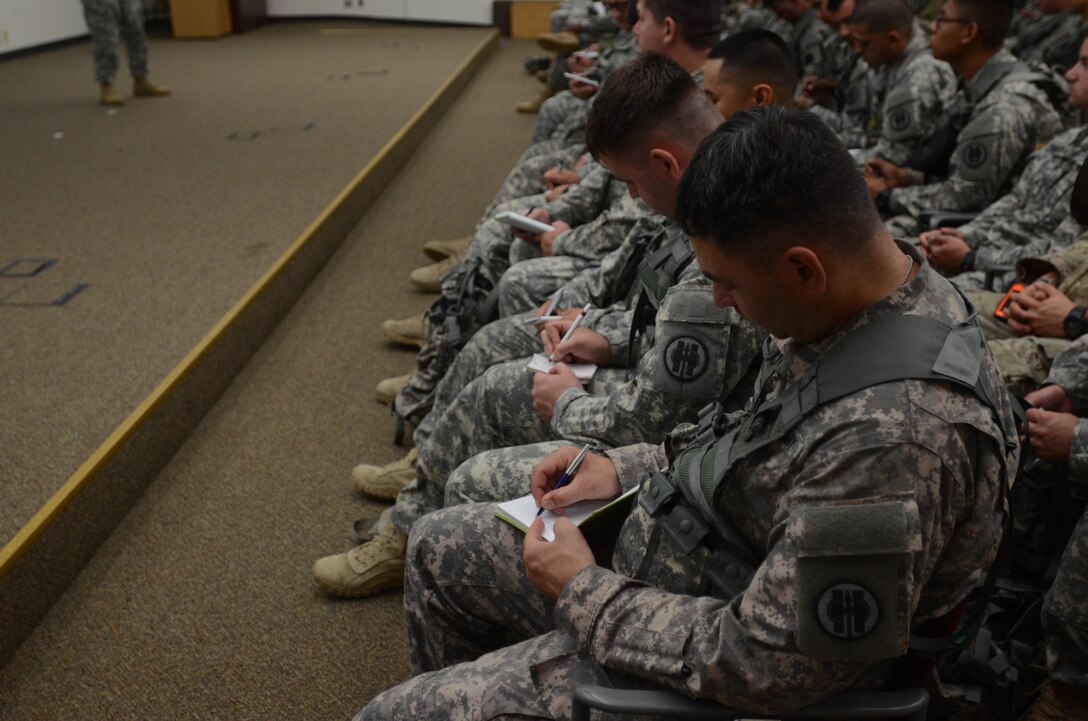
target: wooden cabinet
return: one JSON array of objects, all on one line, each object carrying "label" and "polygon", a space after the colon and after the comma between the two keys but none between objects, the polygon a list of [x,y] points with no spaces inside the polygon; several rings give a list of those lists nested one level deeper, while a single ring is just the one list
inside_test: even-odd
[{"label": "wooden cabinet", "polygon": [[228,0],[171,0],[170,7],[173,35],[178,38],[211,38],[229,34],[232,30],[230,10]]}]

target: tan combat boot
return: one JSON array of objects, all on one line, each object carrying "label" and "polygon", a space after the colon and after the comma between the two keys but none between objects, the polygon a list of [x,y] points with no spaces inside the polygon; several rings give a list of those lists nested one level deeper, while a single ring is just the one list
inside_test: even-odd
[{"label": "tan combat boot", "polygon": [[442,291],[442,279],[459,265],[466,253],[461,252],[452,254],[436,263],[418,268],[412,271],[409,276],[410,281],[420,290],[437,293]]},{"label": "tan combat boot", "polygon": [[558,33],[545,33],[537,36],[537,41],[539,46],[547,51],[559,53],[572,53],[581,49],[581,45],[579,37],[575,34],[570,32],[560,32]]},{"label": "tan combat boot", "polygon": [[322,589],[333,595],[344,597],[362,597],[369,596],[384,590],[401,588],[403,584],[407,536],[394,526],[390,525],[379,533],[371,540],[345,553],[321,558],[313,566],[314,579]]},{"label": "tan combat boot", "polygon": [[517,112],[528,114],[538,113],[542,105],[556,93],[554,89],[547,85],[542,91],[540,95],[535,99],[518,103],[515,107]]},{"label": "tan combat boot", "polygon": [[1020,719],[1020,721],[1088,721],[1088,688],[1078,687],[1048,679],[1042,686],[1039,697]]},{"label": "tan combat boot", "polygon": [[133,95],[136,97],[158,97],[171,95],[171,90],[168,86],[156,84],[145,78],[136,78],[133,84]]},{"label": "tan combat boot", "polygon": [[384,405],[388,405],[392,403],[397,395],[411,380],[413,373],[409,373],[404,375],[387,378],[379,382],[376,387],[375,397],[378,402]]},{"label": "tan combat boot", "polygon": [[352,474],[355,486],[359,491],[369,496],[384,500],[394,500],[402,488],[416,478],[415,470],[418,457],[418,449],[412,448],[404,458],[382,466],[363,464],[357,466],[353,469]]},{"label": "tan combat boot", "polygon": [[124,98],[121,94],[117,92],[113,86],[109,84],[100,86],[100,104],[107,106],[123,106],[125,102]]},{"label": "tan combat boot", "polygon": [[467,237],[458,240],[442,241],[429,241],[422,246],[423,253],[432,260],[437,262],[454,255],[459,255],[462,257],[467,254],[472,241],[472,237]]},{"label": "tan combat boot", "polygon": [[422,348],[427,338],[429,330],[429,323],[426,312],[403,319],[392,319],[384,321],[381,325],[381,331],[389,339],[400,344]]}]

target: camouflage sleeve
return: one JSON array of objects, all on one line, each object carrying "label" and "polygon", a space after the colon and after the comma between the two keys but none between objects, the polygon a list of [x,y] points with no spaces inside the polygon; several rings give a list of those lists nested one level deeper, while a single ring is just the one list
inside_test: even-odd
[{"label": "camouflage sleeve", "polygon": [[1017,262],[1016,268],[1018,280],[1030,282],[1049,272],[1056,272],[1059,277],[1056,285],[1061,285],[1064,280],[1074,275],[1078,269],[1088,264],[1088,237],[1082,235],[1077,241],[1067,246],[1059,248],[1045,255],[1024,257]]},{"label": "camouflage sleeve", "polygon": [[1088,487],[1088,419],[1080,419],[1074,428],[1069,459],[1069,475],[1071,482],[1082,488]]},{"label": "camouflage sleeve", "polygon": [[617,304],[604,313],[594,329],[607,339],[612,353],[612,367],[627,367],[630,354],[630,338],[633,315],[633,311],[622,304]]},{"label": "camouflage sleeve", "polygon": [[941,182],[896,188],[890,194],[889,207],[896,214],[907,213],[916,217],[925,209],[957,210],[966,211],[983,209],[997,198],[1019,164],[1034,147],[1040,131],[1033,101],[1007,93],[1001,95],[1002,103],[991,102],[987,110],[978,114],[960,133],[949,166],[949,177]]},{"label": "camouflage sleeve", "polygon": [[640,485],[651,475],[658,470],[665,468],[668,464],[664,445],[644,444],[636,444],[606,451],[606,455],[612,462],[624,489],[632,488]]},{"label": "camouflage sleeve", "polygon": [[590,169],[583,178],[582,182],[572,186],[555,200],[548,204],[547,208],[552,218],[562,220],[572,226],[578,226],[589,222],[606,210],[609,187],[612,177],[605,167],[592,162],[587,165]]},{"label": "camouflage sleeve", "polygon": [[762,334],[731,310],[714,307],[711,286],[705,279],[698,278],[672,286],[657,313],[653,348],[639,357],[632,379],[608,395],[591,395],[579,389],[570,389],[559,398],[553,411],[552,429],[560,437],[580,442],[594,441],[615,447],[641,441],[658,442],[679,422],[696,420],[700,408],[729,394],[748,379],[754,360],[761,357]]},{"label": "camouflage sleeve", "polygon": [[588,302],[599,308],[608,307],[622,300],[629,291],[629,287],[620,287],[622,278],[639,246],[647,237],[661,233],[662,217],[650,213],[639,201],[642,213],[621,245],[603,258],[599,266],[587,269],[567,283],[563,288],[564,304],[568,306],[583,305]]},{"label": "camouflage sleeve", "polygon": [[938,133],[947,121],[948,88],[955,87],[951,77],[944,77],[941,68],[932,61],[928,63],[916,62],[911,66],[909,75],[890,90],[882,109],[881,136],[876,145],[865,153],[865,159],[881,157],[901,167],[924,147],[926,143]]},{"label": "camouflage sleeve", "polygon": [[1078,339],[1068,348],[1057,356],[1052,363],[1046,384],[1058,385],[1066,391],[1071,401],[1074,413],[1081,416],[1088,415],[1088,336],[1083,336]]},{"label": "camouflage sleeve", "polygon": [[[799,484],[784,497],[768,542],[768,554],[744,593],[731,601],[669,593],[595,566],[581,570],[560,594],[555,613],[556,624],[576,639],[581,650],[609,668],[630,673],[697,698],[706,698],[741,709],[768,713],[805,705],[849,687],[869,663],[905,653],[922,589],[936,561],[947,550],[956,522],[936,492],[956,488],[959,481],[935,451],[903,442],[821,455],[827,461],[808,466]],[[829,519],[878,507],[894,510],[896,533],[884,549],[902,560],[888,564],[888,556],[871,556],[873,549],[857,548],[818,564],[812,512]],[[866,573],[850,587],[867,591],[877,607],[874,616],[882,619],[867,635],[841,640],[818,617],[825,596],[851,578],[839,573],[839,584],[828,589],[820,573],[832,567],[854,568],[854,573]],[[872,479],[899,477],[911,474],[914,496],[872,497]],[[978,569],[964,569],[966,575],[978,577]]]},{"label": "camouflage sleeve", "polygon": [[578,257],[590,260],[599,260],[620,246],[644,211],[638,202],[625,195],[621,200],[592,221],[559,236],[553,247],[553,254]]}]

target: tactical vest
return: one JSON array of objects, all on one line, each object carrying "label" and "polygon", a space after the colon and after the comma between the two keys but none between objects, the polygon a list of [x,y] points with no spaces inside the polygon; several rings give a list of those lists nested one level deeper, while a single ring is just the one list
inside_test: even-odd
[{"label": "tactical vest", "polygon": [[[789,436],[804,419],[820,407],[879,384],[905,380],[928,380],[950,382],[971,392],[992,411],[1000,424],[1002,417],[997,402],[1005,388],[996,387],[979,371],[986,359],[986,345],[967,298],[972,318],[954,328],[927,317],[899,315],[877,320],[852,333],[820,357],[802,378],[773,400],[761,400],[758,395],[746,411],[726,415],[718,403],[702,410],[696,440],[671,463],[668,470],[656,473],[640,495],[635,513],[647,513],[652,522],[637,571],[625,567],[621,571],[674,592],[704,595],[730,600],[746,589],[765,554],[751,547],[716,511],[733,469],[747,457]],[[762,389],[779,358],[774,352],[766,359],[756,387]],[[1006,450],[1010,452],[1017,446],[1016,428],[1002,428]]]},{"label": "tactical vest", "polygon": [[652,344],[656,315],[669,289],[678,283],[682,274],[694,260],[694,252],[687,236],[681,233],[651,255],[640,265],[636,281],[632,286],[627,305],[631,308],[631,299],[636,296],[630,334],[628,367],[632,367],[632,362],[638,353],[639,339],[644,336]]},{"label": "tactical vest", "polygon": [[1011,62],[995,67],[992,76],[982,88],[979,96],[969,105],[962,92],[949,113],[949,119],[946,125],[934,135],[931,140],[906,162],[906,167],[922,172],[928,176],[947,177],[951,159],[957,147],[959,135],[963,130],[974,108],[981,102],[1006,78],[1014,73],[1031,73],[1030,67],[1021,62]]}]

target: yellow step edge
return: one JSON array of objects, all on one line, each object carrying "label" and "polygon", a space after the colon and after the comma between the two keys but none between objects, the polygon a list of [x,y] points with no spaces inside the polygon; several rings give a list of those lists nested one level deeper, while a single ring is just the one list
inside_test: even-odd
[{"label": "yellow step edge", "polygon": [[480,58],[500,41],[499,30],[492,30],[414,115],[385,145],[295,241],[273,265],[219,321],[171,372],[110,435],[107,439],[30,519],[0,551],[0,579],[4,578],[21,558],[88,484],[92,482],[97,473],[170,395],[176,387],[210,351],[223,336],[323,227],[337,210],[364,184],[375,171],[398,147],[412,129],[424,120],[443,97]]}]

